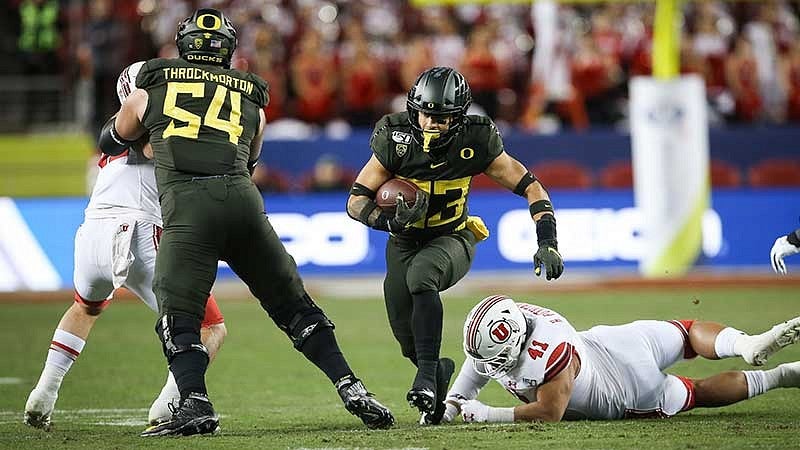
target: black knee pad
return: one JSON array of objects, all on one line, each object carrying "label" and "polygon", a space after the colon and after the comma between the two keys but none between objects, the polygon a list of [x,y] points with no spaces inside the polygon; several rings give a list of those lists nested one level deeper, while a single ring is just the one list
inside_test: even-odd
[{"label": "black knee pad", "polygon": [[332,321],[331,322],[319,308],[314,309],[309,309],[302,312],[298,312],[290,322],[285,330],[284,330],[292,341],[296,350],[301,351],[306,341],[313,335],[318,332],[327,328],[334,329],[335,327]]},{"label": "black knee pad", "polygon": [[201,343],[200,336],[200,320],[189,316],[173,315],[168,314],[160,317],[156,325],[156,331],[162,343],[162,349],[169,363],[171,363],[175,356],[181,353],[193,351],[202,352],[208,359],[208,352],[205,346]]}]

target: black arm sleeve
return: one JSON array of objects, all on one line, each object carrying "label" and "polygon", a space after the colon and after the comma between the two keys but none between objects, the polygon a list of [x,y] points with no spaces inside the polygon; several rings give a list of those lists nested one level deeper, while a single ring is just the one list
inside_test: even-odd
[{"label": "black arm sleeve", "polygon": [[136,141],[130,141],[120,137],[117,132],[114,125],[116,116],[112,116],[103,126],[98,141],[98,146],[102,152],[111,156],[116,156],[122,153]]}]

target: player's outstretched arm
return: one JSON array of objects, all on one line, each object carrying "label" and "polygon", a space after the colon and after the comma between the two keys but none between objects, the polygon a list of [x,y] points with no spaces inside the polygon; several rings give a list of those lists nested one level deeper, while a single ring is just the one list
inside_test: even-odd
[{"label": "player's outstretched arm", "polygon": [[771,264],[775,272],[779,274],[785,275],[787,271],[785,264],[783,260],[786,256],[790,256],[795,254],[800,253],[800,229],[798,229],[785,236],[782,236],[776,239],[770,253]]},{"label": "player's outstretched arm", "polygon": [[490,379],[475,372],[473,359],[467,358],[463,364],[458,375],[447,394],[445,402],[446,408],[442,421],[445,422],[451,422],[460,412],[461,404],[469,400],[476,399],[480,391]]},{"label": "player's outstretched arm", "polygon": [[516,194],[526,198],[532,218],[536,224],[538,248],[534,256],[534,269],[537,276],[541,275],[541,265],[545,267],[547,280],[559,278],[564,270],[563,260],[558,250],[555,216],[549,195],[543,185],[529,172],[525,166],[505,152],[501,152],[487,168],[485,173],[496,182],[512,191]]},{"label": "player's outstretched arm", "polygon": [[460,406],[463,419],[466,423],[481,422],[532,422],[536,421],[547,422],[559,422],[563,417],[569,402],[572,391],[574,379],[579,366],[577,361],[573,359],[569,367],[538,388],[536,393],[537,401],[513,407],[499,408],[486,405],[477,400],[469,400],[461,402]]},{"label": "player's outstretched arm", "polygon": [[537,390],[537,401],[531,403],[520,405],[514,408],[514,420],[521,422],[541,421],[546,422],[557,422],[562,419],[567,408],[571,396],[575,378],[579,369],[579,361],[574,357],[569,367],[541,386]]}]

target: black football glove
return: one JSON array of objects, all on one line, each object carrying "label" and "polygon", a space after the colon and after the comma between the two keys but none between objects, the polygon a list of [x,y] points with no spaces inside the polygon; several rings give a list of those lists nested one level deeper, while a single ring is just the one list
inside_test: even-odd
[{"label": "black football glove", "polygon": [[541,266],[544,265],[546,272],[546,279],[549,280],[559,278],[564,269],[563,259],[557,249],[557,242],[554,240],[543,240],[540,244],[538,249],[533,258],[534,264],[534,271],[536,276],[540,276],[541,272]]},{"label": "black football glove", "polygon": [[429,196],[424,190],[417,190],[416,197],[414,205],[409,207],[401,194],[398,194],[396,201],[396,209],[394,218],[391,219],[391,231],[401,231],[410,225],[418,221],[426,216],[427,212]]}]

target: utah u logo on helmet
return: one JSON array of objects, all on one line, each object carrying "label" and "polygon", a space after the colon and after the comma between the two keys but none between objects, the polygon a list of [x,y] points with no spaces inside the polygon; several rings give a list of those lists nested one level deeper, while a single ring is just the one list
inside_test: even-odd
[{"label": "utah u logo on helmet", "polygon": [[497,379],[503,376],[517,364],[525,339],[527,326],[525,317],[512,298],[502,295],[494,295],[486,298],[476,305],[468,315],[464,325],[464,353],[473,360],[474,368],[478,374]]},{"label": "utah u logo on helmet", "polygon": [[175,38],[180,57],[188,61],[199,64],[207,64],[230,67],[231,58],[238,43],[236,30],[228,18],[219,10],[208,8],[196,10],[192,16],[187,18],[180,23]]}]

